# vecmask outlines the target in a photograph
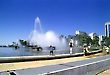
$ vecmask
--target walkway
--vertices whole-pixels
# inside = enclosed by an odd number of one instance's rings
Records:
[[[60,59],[50,60],[40,61],[26,62],[14,63],[8,64],[10,63],[1,64],[0,68],[1,68],[2,71],[3,69],[6,70],[16,69],[16,73],[18,73],[20,75],[39,75],[45,73],[47,73],[60,70],[67,68],[78,66],[94,62],[95,61],[101,61],[99,60],[110,58],[110,56],[104,56],[96,57],[102,54],[100,54],[99,52],[99,54],[95,54],[93,57],[93,55],[89,56],[77,57],[70,58]],[[1,72],[1,74],[0,75],[5,75],[8,73],[6,72]],[[89,60],[84,60],[87,59]],[[78,61],[81,60],[83,61]],[[25,68],[28,67],[27,69]],[[30,69],[29,67],[30,65]],[[7,68],[4,68],[5,67]],[[20,70],[17,70],[18,69]]]
[[[110,75],[110,69],[109,69],[105,70],[105,71],[98,74],[99,75]]]
[[[96,53],[98,54],[94,54],[89,56],[85,56],[81,57],[83,56],[79,57],[74,57],[61,59],[49,60],[45,60],[35,61],[21,62],[7,63],[0,63],[0,71],[12,70],[21,69],[31,68],[40,67],[47,66],[51,65],[62,64],[66,63],[71,62],[82,60],[84,60],[92,58],[96,58],[98,56],[102,56],[102,53]],[[64,61],[65,61],[65,62],[64,63]]]

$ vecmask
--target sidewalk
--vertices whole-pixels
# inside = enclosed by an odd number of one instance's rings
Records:
[[[102,53],[98,53],[96,54],[95,54],[88,56],[75,57],[67,58],[60,59],[50,60],[45,60],[35,61],[21,62],[7,63],[0,63],[0,71],[5,71],[9,70],[22,69],[31,68],[40,67],[47,66],[51,65],[62,64],[70,62],[78,61],[83,60],[94,58],[96,58],[98,56],[102,56]],[[65,62],[64,63],[64,61],[65,61]]]
[[[108,69],[103,72],[98,74],[99,75],[110,75],[110,68]]]

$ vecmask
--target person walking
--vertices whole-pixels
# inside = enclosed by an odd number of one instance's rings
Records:
[[[88,49],[87,45],[84,45],[83,48],[84,56],[87,56],[88,50]]]
[[[51,55],[55,54],[54,53],[55,47],[51,45],[49,46],[50,54]]]
[[[70,50],[70,54],[72,54],[73,50],[73,44],[74,46],[73,42],[74,44],[72,37],[69,43]]]

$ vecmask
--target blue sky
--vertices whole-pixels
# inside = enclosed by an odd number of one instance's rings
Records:
[[[49,30],[53,30],[55,32],[60,35],[61,34],[65,35],[74,34],[76,30],[79,30],[84,31],[88,33],[95,32],[100,35],[104,35],[104,23],[110,21],[110,0],[0,0],[0,44],[5,44],[13,42],[11,41],[15,41],[18,39],[28,39],[28,37],[30,33],[33,29],[34,25],[34,19],[38,16],[39,16],[42,24],[42,27],[45,32]]]

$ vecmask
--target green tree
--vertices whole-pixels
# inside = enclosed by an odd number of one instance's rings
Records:
[[[21,40],[21,38],[19,41],[21,45],[25,46],[29,45],[29,42],[25,40]]]
[[[97,46],[99,46],[99,37],[98,36],[94,36],[92,41],[92,45]]]
[[[92,43],[92,39],[90,38],[91,37],[86,34],[88,33],[83,33],[85,34],[81,34],[77,35],[79,34],[75,35],[76,39],[80,41],[80,45],[88,44],[86,45],[88,45]]]
[[[103,42],[104,40],[104,45],[109,46],[110,46],[110,37],[104,37]]]

